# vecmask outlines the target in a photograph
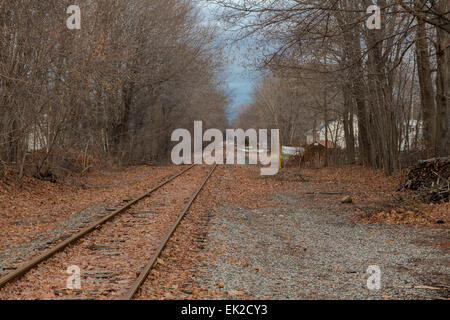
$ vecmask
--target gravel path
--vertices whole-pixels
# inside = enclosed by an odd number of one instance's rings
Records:
[[[218,282],[222,291],[235,292],[245,292],[249,298],[264,299],[429,299],[449,298],[450,278],[450,229],[429,229],[379,224],[368,225],[353,222],[348,213],[334,210],[324,212],[320,197],[315,199],[320,210],[311,209],[311,199],[293,191],[282,191],[273,196],[273,200],[281,202],[279,206],[250,210],[229,202],[216,212],[208,236],[208,249],[217,260],[206,266],[206,274],[197,279],[200,286],[217,290]],[[381,290],[372,291],[367,288],[367,267],[377,265],[381,270]]]

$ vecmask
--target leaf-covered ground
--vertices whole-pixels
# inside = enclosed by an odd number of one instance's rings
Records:
[[[0,299],[56,299],[60,298],[107,299],[118,298],[125,294],[127,289],[145,265],[162,240],[164,236],[178,217],[178,215],[205,176],[205,168],[196,167],[133,206],[126,213],[120,214],[101,227],[95,230],[61,252],[40,264],[21,278],[5,286],[0,292]],[[83,285],[82,290],[75,292],[65,290],[68,276],[66,269],[71,266],[78,266],[81,271]]]
[[[352,197],[353,201],[353,205],[341,205],[332,197],[328,199],[332,201],[340,208],[345,208],[354,212],[354,217],[356,221],[372,223],[381,223],[411,225],[426,226],[430,227],[447,226],[450,224],[450,203],[434,204],[425,204],[416,199],[414,192],[398,192],[396,191],[404,181],[404,176],[401,174],[391,177],[387,177],[380,171],[375,171],[357,166],[349,166],[342,168],[328,168],[317,170],[305,170],[304,172],[311,175],[310,184],[312,189],[322,192],[334,191],[340,193],[340,199],[347,195]],[[327,202],[327,196],[323,199]]]
[[[135,298],[140,299],[219,299],[247,298],[276,299],[367,298],[445,298],[448,293],[448,271],[445,267],[449,261],[449,204],[426,205],[414,200],[414,194],[395,192],[403,177],[386,177],[381,173],[355,166],[302,171],[300,176],[295,170],[285,171],[274,177],[261,177],[258,168],[247,166],[220,166],[207,184],[162,254],[156,266]],[[206,175],[206,168],[196,168],[191,174],[139,204],[130,212],[119,217],[35,269],[16,282],[0,290],[0,299],[43,298],[52,299],[75,298],[108,299],[119,296],[125,292],[184,205]],[[179,170],[175,167],[139,167],[120,172],[101,172],[90,175],[73,187],[51,184],[29,179],[21,190],[10,185],[7,192],[0,192],[2,212],[0,225],[3,229],[0,251],[33,239],[33,234],[54,228],[58,222],[67,221],[74,213],[100,202],[116,202],[139,195],[164,177]],[[379,263],[385,268],[391,283],[385,293],[371,294],[364,288],[365,266],[371,263]],[[76,293],[65,290],[65,268],[72,264],[81,265],[83,272],[84,289]],[[340,200],[349,195],[353,203],[345,204]],[[423,270],[433,270],[429,276]]]
[[[13,178],[0,189],[0,252],[13,246],[17,247],[30,243],[55,229],[59,229],[76,214],[90,207],[99,207],[90,213],[92,219],[103,213],[100,208],[105,209],[109,204],[114,205],[123,200],[138,196],[165,177],[179,170],[177,167],[159,167],[141,166],[127,169],[123,171],[108,171],[96,172],[81,178],[74,185],[61,185],[26,177],[21,188]],[[65,236],[59,232],[55,237]],[[28,253],[23,253],[27,259]],[[74,224],[74,228],[80,227]],[[41,243],[46,239],[40,239]]]

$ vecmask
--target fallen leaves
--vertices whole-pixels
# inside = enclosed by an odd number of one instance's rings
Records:
[[[239,298],[247,295],[246,292],[237,290],[229,290],[227,291],[228,295]]]
[[[371,223],[383,222],[393,224],[404,224],[428,226],[448,225],[450,222],[450,203],[436,204],[429,204],[415,203],[408,208],[401,207],[393,209],[389,211],[382,210],[371,214],[362,218],[361,220]]]
[[[332,210],[351,210],[354,214],[355,221],[366,223],[377,223],[400,224],[423,226],[447,226],[450,222],[450,203],[434,204],[425,204],[414,199],[414,194],[410,192],[394,192],[404,179],[404,173],[400,172],[392,177],[385,176],[383,172],[357,166],[346,166],[341,168],[324,168],[316,170],[308,169],[302,171],[310,176],[309,188],[315,190],[313,194],[330,193],[327,197],[321,196],[321,205]],[[348,194],[355,204],[353,208],[344,204],[345,201],[336,198],[339,193]],[[336,196],[331,195],[334,191]]]
[[[24,178],[22,189],[14,180],[9,182],[8,190],[0,188],[0,246],[0,250],[15,243],[28,242],[32,240],[36,233],[40,233],[55,228],[58,222],[65,220],[73,214],[96,204],[109,201],[115,202],[119,199],[133,198],[147,190],[161,179],[178,170],[175,166],[155,168],[148,166],[139,166],[120,171],[99,171],[93,172],[71,185],[56,184],[28,177]],[[108,185],[108,188],[86,188],[85,185]]]
[[[121,296],[127,288],[140,272],[180,214],[181,210],[185,207],[185,198],[192,195],[205,176],[205,170],[201,167],[197,167],[178,178],[135,205],[130,209],[135,215],[124,214],[119,215],[100,228],[85,236],[78,242],[39,265],[14,283],[9,284],[0,291],[0,299],[30,299],[55,297],[55,290],[65,289],[67,276],[65,271],[69,265],[78,265],[82,271],[82,297],[98,299],[109,299]],[[163,270],[159,269],[153,269],[149,277],[153,279],[162,277]],[[178,290],[164,291],[165,299],[171,299],[175,297]],[[157,213],[147,214],[156,203],[163,204]],[[157,267],[165,268],[167,260],[162,256],[158,259]],[[89,273],[85,270],[95,270]],[[165,275],[164,279],[171,279]],[[155,181],[150,184],[154,185]]]

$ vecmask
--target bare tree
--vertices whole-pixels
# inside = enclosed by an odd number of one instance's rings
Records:
[[[227,101],[219,80],[222,60],[213,29],[202,23],[196,7],[190,1],[158,0],[147,2],[136,0],[112,0],[84,1],[81,6],[82,18],[82,30],[69,30],[64,22],[67,17],[66,10],[72,2],[65,0],[27,1],[0,1],[0,160],[22,168],[28,151],[35,151],[33,157],[38,156],[34,173],[39,177],[51,177],[59,167],[65,166],[62,162],[70,153],[91,154],[110,163],[124,165],[165,160],[170,146],[170,129],[187,126],[186,119],[204,120],[209,125],[223,127],[226,121],[225,110]]]
[[[400,156],[405,150],[405,141],[410,141],[410,124],[416,121],[416,137],[426,146],[429,155],[448,153],[448,32],[448,1],[395,1],[391,0],[363,1],[349,0],[333,1],[329,0],[311,1],[246,1],[218,0],[214,2],[222,7],[222,17],[230,27],[237,26],[240,33],[238,39],[254,35],[258,40],[260,56],[264,57],[262,66],[271,70],[277,70],[277,77],[307,82],[311,77],[304,77],[305,72],[327,75],[320,80],[323,87],[337,88],[339,92],[334,97],[335,101],[328,101],[329,90],[322,92],[317,100],[316,106],[322,105],[322,117],[326,125],[330,118],[328,112],[330,103],[340,104],[349,148],[347,152],[349,163],[354,158],[352,149],[353,141],[358,138],[358,161],[376,168],[383,168],[389,176],[400,166]],[[374,30],[366,28],[367,8],[375,3],[382,11],[382,30]],[[421,92],[422,103],[421,112],[414,112],[415,92]],[[349,120],[357,115],[358,127],[358,137],[350,131]],[[405,76],[409,73],[418,77]],[[423,118],[424,126],[419,125]]]

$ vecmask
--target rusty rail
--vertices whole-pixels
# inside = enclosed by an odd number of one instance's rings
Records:
[[[156,251],[150,259],[149,263],[146,265],[138,277],[133,284],[130,290],[120,300],[131,300],[136,293],[139,289],[146,279],[151,270],[154,266],[159,256],[166,246],[171,237],[174,233],[178,227],[180,223],[186,215],[193,203],[200,193],[205,185],[212,175],[217,167],[216,164],[211,170],[208,175],[203,182],[196,192],[192,197],[174,224],[171,229],[166,235],[164,239]]]
[[[178,173],[168,178],[144,194],[132,200],[120,208],[80,231],[49,250],[20,266],[16,270],[9,273],[7,275],[0,279],[0,289],[7,283],[20,277],[37,265],[51,257],[71,244],[110,220],[117,215],[127,210],[136,203],[149,196],[154,192],[180,176],[195,166],[195,164],[182,170]]]

